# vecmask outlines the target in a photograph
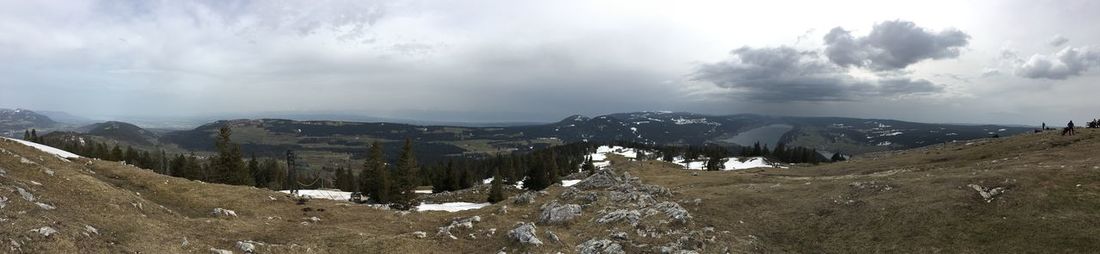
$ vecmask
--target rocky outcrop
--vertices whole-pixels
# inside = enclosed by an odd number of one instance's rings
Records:
[[[448,225],[447,226],[439,227],[436,235],[439,236],[453,239],[457,239],[457,237],[453,235],[451,231],[454,229],[473,229],[474,225],[473,224],[481,221],[481,217],[476,215],[471,217],[465,218],[457,218]]]
[[[569,222],[580,216],[582,212],[580,205],[574,204],[558,204],[556,200],[552,202],[544,205],[542,205],[539,220],[539,224],[561,224]]]
[[[625,254],[625,251],[623,250],[621,245],[611,240],[605,239],[598,240],[596,239],[591,239],[577,246],[576,247],[577,252],[583,254]]]
[[[526,223],[522,222],[517,224],[517,227],[513,229],[508,232],[508,237],[522,244],[529,245],[540,245],[544,243],[537,238],[536,232],[536,228],[534,223]]]
[[[1007,189],[1003,187],[985,188],[979,185],[975,184],[970,184],[967,186],[977,191],[980,196],[984,200],[988,203],[998,196],[1004,193]]]

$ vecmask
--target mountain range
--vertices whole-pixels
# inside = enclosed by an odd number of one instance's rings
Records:
[[[289,150],[295,150],[313,165],[359,163],[371,141],[383,142],[388,153],[396,153],[400,142],[407,138],[413,141],[419,156],[426,161],[434,161],[456,156],[475,157],[498,153],[521,152],[560,144],[585,141],[600,142],[631,142],[660,145],[691,145],[712,144],[750,146],[756,143],[772,147],[779,143],[818,149],[822,153],[838,152],[852,154],[912,148],[961,140],[1012,135],[1029,132],[1033,128],[1017,126],[918,123],[894,120],[833,117],[801,117],[748,114],[718,115],[663,111],[608,114],[594,117],[576,115],[551,123],[488,127],[441,125],[419,125],[402,123],[335,121],[324,120],[304,121],[281,119],[244,119],[215,121],[187,130],[149,130],[124,122],[105,122],[74,128],[56,128],[57,135],[70,135],[145,149],[162,149],[177,153],[191,152],[204,154],[213,152],[213,137],[219,127],[229,124],[234,130],[233,140],[241,144],[245,153],[277,158]],[[22,109],[0,111],[0,123],[11,136],[22,135],[22,129],[39,126],[56,127],[62,125],[43,115]]]

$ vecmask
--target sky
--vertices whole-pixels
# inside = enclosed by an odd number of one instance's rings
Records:
[[[122,118],[129,116],[189,117],[232,114],[259,116],[273,112],[342,113],[406,119],[449,121],[555,121],[570,115],[665,110],[715,114],[757,113],[778,115],[883,118],[942,123],[1036,124],[1100,118],[1100,29],[1100,1],[591,1],[528,1],[506,0],[428,1],[85,1],[0,1],[0,107],[58,111],[89,117]]]

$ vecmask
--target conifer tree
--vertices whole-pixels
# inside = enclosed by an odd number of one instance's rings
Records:
[[[499,168],[495,168],[494,172],[494,176],[492,181],[489,195],[487,199],[488,203],[496,203],[504,200],[503,190],[502,189],[503,181],[500,170]]]
[[[515,179],[515,170],[513,165],[513,161],[511,156],[502,156],[500,160],[500,172],[502,180],[507,184],[514,184],[517,179]]]
[[[112,150],[111,149],[110,158],[107,160],[114,161],[122,161],[124,157],[124,154],[120,147],[116,144]]]
[[[211,162],[211,167],[215,182],[238,185],[252,185],[253,180],[247,168],[245,167],[239,145],[232,142],[231,137],[232,133],[231,128],[227,125],[223,125],[219,130],[215,143],[218,153]]]
[[[412,151],[411,139],[406,139],[402,152],[397,162],[392,192],[393,196],[392,207],[399,210],[409,210],[417,207],[415,190],[418,182],[415,178],[418,167],[415,156]]]
[[[287,173],[285,169],[279,161],[275,159],[265,159],[261,165],[262,171],[266,172],[268,175],[265,182],[267,187],[270,189],[278,190],[285,186],[285,181],[287,177]]]
[[[31,137],[30,130],[25,130],[25,132],[23,140],[27,141],[31,141],[33,142]]]
[[[368,152],[368,159],[364,164],[360,179],[360,190],[366,193],[370,201],[375,203],[382,204],[390,202],[388,190],[390,189],[389,173],[384,160],[382,146],[381,142],[375,141],[372,144]]]
[[[39,139],[35,129],[31,129],[31,142],[39,142]]]
[[[548,186],[549,179],[548,178],[548,171],[545,167],[544,158],[537,158],[531,161],[532,165],[528,168],[526,178],[523,183],[523,187],[528,190],[535,191],[540,191],[544,189]],[[537,157],[546,157],[541,155],[540,155]]]
[[[590,156],[588,156],[582,166],[582,170],[586,172],[590,175],[591,175],[595,174],[596,168]]]
[[[267,183],[266,179],[266,175],[261,169],[259,163],[256,158],[254,153],[250,155],[250,159],[247,164],[247,167],[251,177],[252,177],[254,186],[263,188]]]
[[[551,152],[547,159],[548,161],[548,185],[559,184],[561,183],[560,177],[561,179],[561,171],[557,162],[557,158],[556,153]]]

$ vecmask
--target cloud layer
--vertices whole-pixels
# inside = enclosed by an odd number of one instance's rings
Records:
[[[696,71],[690,75],[694,80],[712,83],[744,98],[756,101],[847,101],[862,100],[870,97],[891,98],[935,94],[943,91],[944,87],[927,80],[907,77],[905,73],[896,71],[923,60],[958,57],[961,46],[966,46],[970,36],[953,28],[935,34],[908,21],[888,21],[875,25],[869,35],[857,38],[848,31],[837,26],[824,36],[824,57],[816,50],[800,50],[787,46],[764,48],[744,47],[731,51],[727,60],[699,65]],[[846,67],[865,68],[872,71],[880,72],[871,77],[855,77]]]
[[[804,51],[785,46],[771,48],[754,48],[744,47],[732,51],[729,59],[714,63],[703,64],[691,75],[694,80],[710,82],[718,86],[730,89],[741,98],[756,101],[847,101],[858,100],[870,97],[893,97],[935,93],[943,90],[942,86],[934,84],[926,80],[901,77],[858,78],[847,74],[845,69],[824,59],[816,51]]]
[[[861,37],[855,37],[848,31],[840,27],[833,28],[824,38],[826,47],[824,51],[829,60],[841,66],[867,67],[876,70],[892,70],[901,69],[923,60],[951,58],[958,57],[962,48],[968,45],[969,35],[958,30],[948,29],[938,32],[933,32],[917,26],[913,22],[903,21],[887,21],[874,25],[869,35]]]
[[[1076,48],[1072,47],[1067,47],[1052,55],[1047,55],[1037,54],[1033,55],[1025,61],[1019,61],[1014,73],[1021,77],[1033,79],[1042,79],[1063,80],[1075,76],[1081,75],[1089,69],[1100,64],[1100,52],[1091,49],[1087,47]]]

